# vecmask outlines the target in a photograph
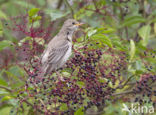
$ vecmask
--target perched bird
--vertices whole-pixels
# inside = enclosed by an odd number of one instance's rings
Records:
[[[72,37],[73,33],[78,29],[78,27],[82,24],[77,21],[73,19],[69,19],[65,21],[61,29],[57,35],[49,42],[47,48],[46,48],[41,56],[41,69],[42,75],[45,75],[50,73],[62,67],[66,62],[70,56],[72,51]]]

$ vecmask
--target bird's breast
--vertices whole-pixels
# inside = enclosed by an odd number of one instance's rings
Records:
[[[49,52],[45,52],[45,53],[42,58],[41,63],[43,64],[48,60]]]
[[[66,62],[71,55],[72,51],[72,43],[70,42],[68,42],[69,47],[64,57],[63,56],[63,61]]]

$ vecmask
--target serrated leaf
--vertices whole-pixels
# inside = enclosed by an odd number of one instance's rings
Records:
[[[74,115],[84,115],[83,108],[82,106],[81,108],[79,108],[75,113],[74,111]]]
[[[0,42],[0,51],[7,47],[10,47],[11,43],[11,41],[5,40],[1,41]]]
[[[142,45],[146,47],[146,46],[148,43],[151,30],[151,26],[149,25],[145,25],[147,26],[144,26],[138,30],[139,37],[140,36],[143,40],[142,41]]]
[[[29,17],[35,16],[39,11],[41,9],[37,8],[32,8],[32,9],[28,11]]]
[[[130,26],[137,23],[141,23],[147,21],[141,16],[130,16],[132,17],[127,17],[129,18],[125,19],[121,26],[122,27],[126,26]]]
[[[94,34],[96,35],[91,36],[92,39],[96,41],[96,40],[101,42],[102,43],[107,45],[112,48],[112,44],[111,41],[106,35],[102,34]]]
[[[130,60],[131,62],[135,54],[136,49],[135,48],[135,44],[133,40],[130,40],[130,53],[129,51],[130,58]]]

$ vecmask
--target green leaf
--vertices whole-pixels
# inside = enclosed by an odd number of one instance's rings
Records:
[[[99,0],[101,1],[97,2],[97,5],[104,6],[105,6],[107,2],[105,1],[107,0]]]
[[[29,17],[35,16],[39,11],[41,9],[37,8],[32,8],[32,9],[28,11]]]
[[[17,76],[16,76],[11,72],[6,70],[5,72],[9,77],[14,79],[15,80],[19,80]],[[15,85],[19,84],[17,83],[18,84],[13,84]]]
[[[2,69],[0,73],[0,85],[4,86],[8,86],[8,82],[4,79],[3,73],[5,72],[5,69]]]
[[[13,66],[9,68],[9,72],[10,72],[15,76],[19,76],[17,77],[22,76],[24,75],[24,70],[17,66]]]
[[[0,85],[7,86],[8,86],[8,84],[4,79],[0,78]]]
[[[12,106],[8,105],[10,106],[6,105],[8,106],[5,105],[4,107],[4,104],[0,110],[0,114],[3,115],[9,115],[10,111],[12,108]]]
[[[74,114],[75,115],[84,115],[83,108],[83,107],[79,108]]]
[[[40,9],[38,8],[31,8],[33,9],[29,10],[28,15],[29,13],[29,22],[32,23],[41,19],[42,17],[37,15]]]
[[[81,86],[81,88],[85,86],[85,83],[81,81],[77,81],[76,83],[80,88]]]
[[[22,46],[22,45],[24,42],[34,40],[30,37],[26,37],[24,38],[18,42],[18,45],[21,46]]]
[[[145,46],[148,44],[150,34],[151,30],[151,29],[150,25],[145,25],[147,26],[144,26],[138,30],[139,37],[140,36],[143,40],[142,41],[142,45]]]
[[[71,12],[64,12],[60,10],[58,10],[54,9],[56,10],[52,9],[50,10],[45,10],[45,11],[49,16],[50,14],[51,20],[52,21],[53,21],[59,18],[60,18],[64,17],[70,13]]]
[[[130,40],[130,53],[129,51],[130,58],[130,60],[131,62],[135,54],[136,49],[135,48],[135,44],[133,40]]]
[[[92,40],[98,41],[102,42],[102,43],[107,45],[112,48],[112,44],[111,41],[106,35],[102,34],[96,34],[92,36],[91,35]]]
[[[5,96],[1,99],[2,103],[3,101],[7,101],[11,99],[13,99],[13,97],[11,96]]]
[[[121,26],[122,27],[126,26],[130,26],[137,23],[141,23],[147,21],[141,16],[130,16],[132,17],[127,17],[129,18],[125,19]]]
[[[121,51],[126,51],[127,52],[128,47],[127,49],[126,45],[121,45],[123,44],[120,39],[121,38],[117,38],[113,37],[112,41],[111,39],[113,45],[117,48],[116,49],[120,50]]]
[[[115,32],[115,29],[109,27],[107,28],[97,28],[98,32],[103,34],[107,34]]]
[[[98,31],[95,29],[90,29],[92,30],[88,31],[87,36],[88,34],[88,38],[89,37],[96,33]]]
[[[7,15],[3,12],[0,10],[0,19],[7,19]]]
[[[11,43],[11,41],[5,40],[1,41],[0,42],[0,51],[7,47],[10,47]]]
[[[63,111],[69,110],[68,109],[67,104],[63,103],[62,104],[60,107],[60,110]]]

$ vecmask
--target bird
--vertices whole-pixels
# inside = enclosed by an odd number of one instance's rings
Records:
[[[62,68],[69,58],[71,56],[72,52],[72,37],[74,33],[78,28],[79,26],[83,24],[84,23],[80,23],[74,19],[67,19],[64,23],[58,34],[49,42],[46,49],[44,50],[40,60],[41,64],[41,70],[42,76],[49,74],[50,74],[54,71],[59,70],[57,69]]]

